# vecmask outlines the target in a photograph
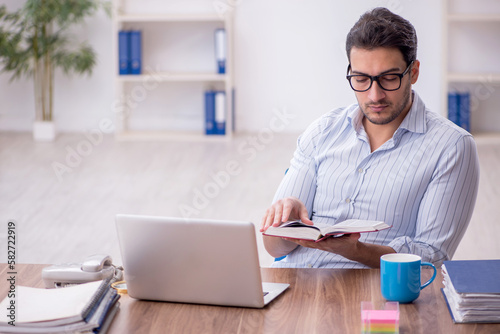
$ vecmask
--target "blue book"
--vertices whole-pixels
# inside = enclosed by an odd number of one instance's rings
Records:
[[[454,123],[460,126],[459,117],[459,93],[455,92],[449,92],[448,95],[448,119]]]
[[[216,134],[219,135],[225,135],[226,133],[225,128],[226,130],[226,96],[224,91],[218,91],[216,92],[215,93],[215,122]]]
[[[460,93],[458,99],[459,99],[458,108],[458,113],[459,125],[463,128],[468,131],[470,131],[470,93],[466,92],[464,93]]]
[[[135,30],[130,32],[130,62],[131,74],[141,74],[142,66],[142,36],[141,31]]]
[[[130,45],[129,32],[127,31],[119,31],[118,42],[119,69],[119,75],[125,75],[130,74]]]
[[[217,73],[221,74],[225,74],[226,72],[227,45],[226,44],[227,42],[226,37],[226,33],[225,29],[215,29],[215,54],[217,66]]]
[[[205,94],[205,134],[208,135],[212,135],[216,134],[215,123],[215,92],[213,91],[206,91]]]

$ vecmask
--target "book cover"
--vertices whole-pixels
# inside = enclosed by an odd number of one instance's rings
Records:
[[[456,292],[462,294],[500,294],[500,260],[457,260],[455,261],[444,261],[444,266]]]
[[[217,69],[217,73],[222,74],[226,74],[226,58],[227,56],[226,33],[225,29],[215,29],[215,53]]]
[[[140,30],[130,31],[130,74],[141,74],[142,70],[142,34]]]
[[[125,75],[130,74],[130,44],[129,46],[130,39],[130,35],[128,31],[119,31],[118,42],[118,46],[119,68],[119,75]]]

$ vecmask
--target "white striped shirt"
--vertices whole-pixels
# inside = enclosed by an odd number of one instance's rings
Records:
[[[393,137],[372,153],[369,141],[362,124],[363,115],[357,104],[329,112],[312,124],[300,137],[289,169],[279,187],[273,201],[290,196],[297,197],[304,203],[313,222],[320,224],[333,224],[349,219],[381,220],[393,227],[379,232],[362,233],[359,241],[390,246],[397,252],[418,254],[425,261],[440,266],[444,260],[450,260],[466,230],[471,217],[477,194],[479,175],[479,165],[475,142],[470,134],[443,117],[428,110],[418,95],[413,91],[414,97],[412,107]],[[282,261],[274,262],[273,267],[356,268],[366,268],[366,266],[333,253],[298,246]]]

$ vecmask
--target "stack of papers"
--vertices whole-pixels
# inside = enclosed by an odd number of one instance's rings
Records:
[[[500,260],[471,260],[469,261],[445,261],[442,267],[442,271],[444,279],[443,283],[444,287],[442,291],[447,303],[454,322],[459,323],[500,323]]]
[[[2,316],[0,320],[0,333],[70,333],[86,332],[103,333],[117,312],[119,305],[118,301],[119,297],[115,289],[111,288],[109,280],[86,283],[69,287],[54,289],[46,289],[16,286],[15,299],[6,296],[0,304],[0,312]],[[14,302],[15,308],[14,316],[5,313]]]

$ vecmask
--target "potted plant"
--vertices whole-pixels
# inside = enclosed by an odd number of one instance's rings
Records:
[[[95,0],[27,0],[22,8],[9,14],[5,6],[0,6],[0,64],[2,72],[12,72],[11,80],[23,77],[33,78],[35,98],[35,121],[33,130],[34,140],[54,140],[55,134],[53,114],[54,69],[60,68],[68,75],[73,73],[80,74],[90,74],[96,62],[96,55],[94,51],[85,41],[79,45],[74,45],[73,41],[65,33],[70,26],[81,22],[87,17],[94,14],[101,7],[105,8],[109,14],[110,8],[109,3]]]

